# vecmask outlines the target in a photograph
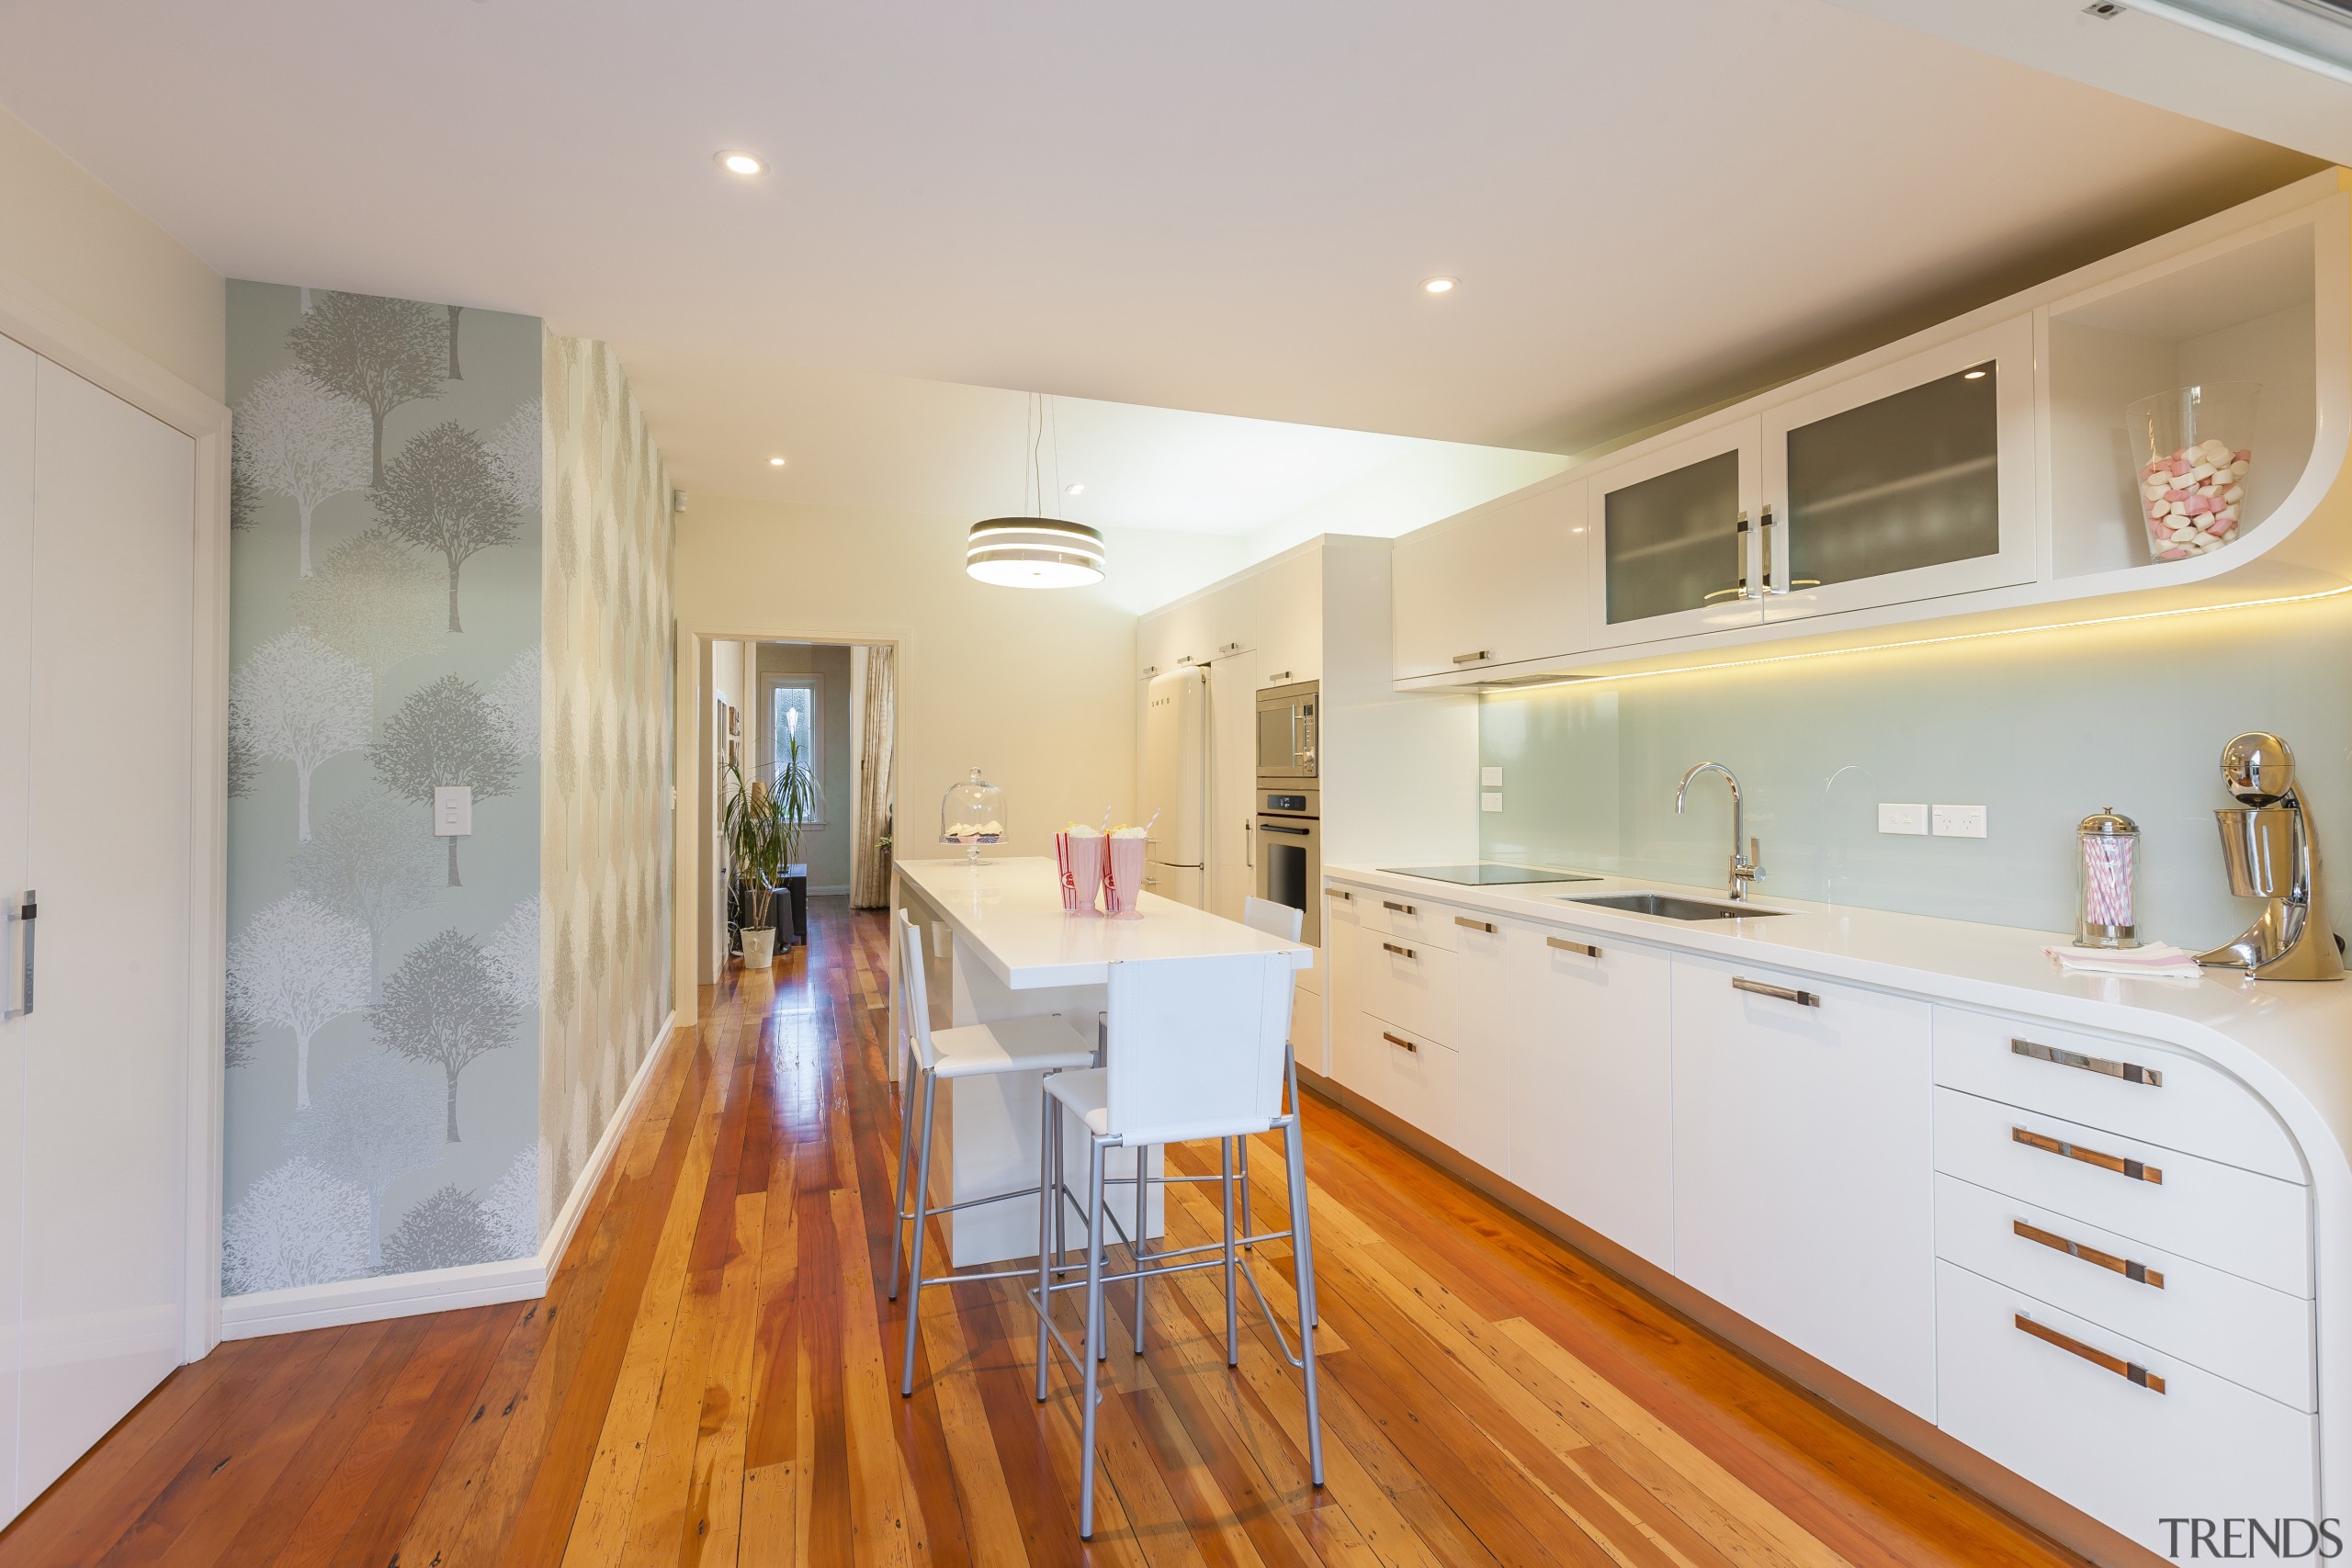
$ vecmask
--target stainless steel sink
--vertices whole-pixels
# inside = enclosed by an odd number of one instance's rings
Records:
[[[1562,896],[1564,901],[1686,921],[1747,919],[1775,915],[1783,912],[1775,909],[1709,901],[1651,892],[1590,896]]]

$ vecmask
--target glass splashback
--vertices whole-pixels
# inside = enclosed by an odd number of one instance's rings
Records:
[[[1611,625],[1701,608],[1730,598],[1741,586],[1745,564],[1740,520],[1739,453],[1727,452],[1608,492],[1604,501],[1605,614]]]
[[[1786,436],[1788,519],[1789,586],[1797,589],[1873,577],[1997,554],[2000,548],[1997,446],[1996,367],[1988,362],[1791,430]]]

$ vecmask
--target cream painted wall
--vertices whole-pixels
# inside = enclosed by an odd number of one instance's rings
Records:
[[[4,267],[215,400],[225,399],[225,284],[204,262],[19,120],[0,109],[0,261]]]
[[[702,699],[691,677],[700,663],[698,639],[718,636],[895,644],[899,649],[898,840],[903,858],[938,858],[947,852],[935,843],[937,801],[975,763],[1006,792],[1010,854],[1047,854],[1053,826],[1075,815],[1095,820],[1105,807],[1128,811],[1134,789],[1135,618],[1104,586],[1048,593],[989,587],[963,573],[967,518],[790,506],[699,495],[678,523],[679,714],[692,715]],[[677,1006],[682,1022],[696,1015],[693,953],[681,949]],[[681,821],[675,841],[697,842],[703,825]],[[681,792],[680,811],[707,809],[694,795]],[[691,907],[675,922],[682,934],[694,929]],[[680,897],[692,898],[690,878],[680,877]]]

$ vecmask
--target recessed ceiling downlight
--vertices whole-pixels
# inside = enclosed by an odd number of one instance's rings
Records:
[[[774,468],[782,468],[786,466],[787,460],[784,456],[773,456],[767,460],[769,465]]]
[[[967,573],[977,581],[1001,586],[1042,589],[1084,586],[1104,579],[1103,536],[1094,528],[1062,520],[1039,517],[1001,517],[976,523],[968,532]]]
[[[1453,291],[1458,287],[1459,279],[1450,276],[1440,276],[1425,279],[1421,286],[1424,292],[1432,295],[1443,295]]]
[[[764,162],[754,155],[741,151],[723,151],[716,155],[718,164],[729,173],[746,177],[756,176],[767,171]]]

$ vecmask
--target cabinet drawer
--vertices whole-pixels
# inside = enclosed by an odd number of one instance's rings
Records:
[[[1362,906],[1362,919],[1364,930],[1380,931],[1415,946],[1451,949],[1455,945],[1455,916],[1485,920],[1491,918],[1452,907],[1430,903],[1416,896],[1372,889],[1355,889],[1355,901]]]
[[[2316,1505],[2314,1422],[2311,1416],[1945,1261],[1938,1265],[1937,1329],[1939,1425],[1949,1434],[2162,1555],[2167,1549],[2165,1517],[2311,1518]],[[2019,1315],[2076,1348],[2051,1342],[2018,1326]],[[2130,1374],[2133,1366],[2149,1381],[2144,1387]],[[2085,1357],[2084,1350],[2110,1359],[2107,1365]]]
[[[1945,1174],[1937,1178],[1937,1249],[1940,1258],[2306,1413],[2314,1408],[2312,1303]]]
[[[2296,1185],[2044,1114],[1939,1088],[1936,1091],[1934,1148],[1937,1169],[2100,1228],[2299,1296],[2311,1295],[2311,1269],[2305,1189]]]
[[[1379,1106],[1449,1146],[1454,1143],[1458,1076],[1455,1054],[1424,1035],[1373,1017],[1361,1016],[1352,1056],[1358,1066],[1350,1085]]]
[[[1454,1013],[1455,953],[1444,948],[1425,944],[1408,935],[1366,931],[1361,934],[1361,971],[1363,1010],[1376,1018],[1442,1042],[1451,1041]]]
[[[2268,1108],[2242,1085],[2198,1059],[2143,1043],[2122,1042],[1939,1005],[1935,1019],[1935,1070],[1939,1084],[2298,1183],[2305,1179],[2295,1146]]]

